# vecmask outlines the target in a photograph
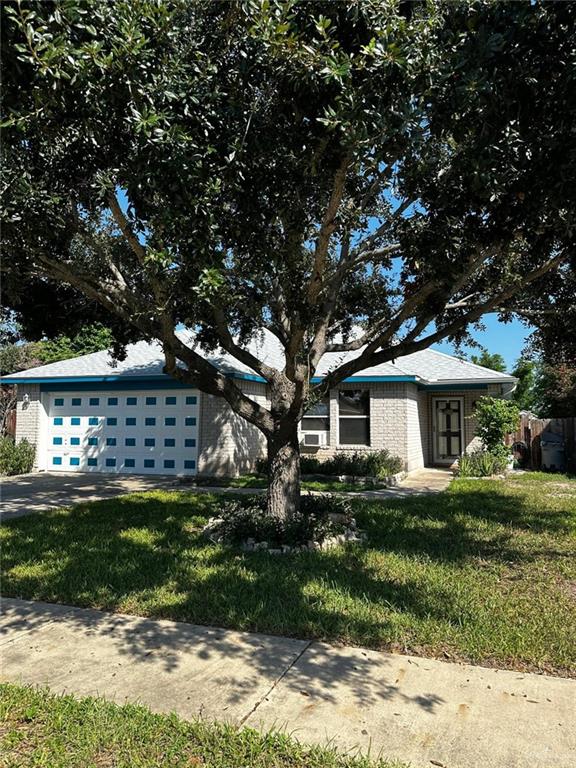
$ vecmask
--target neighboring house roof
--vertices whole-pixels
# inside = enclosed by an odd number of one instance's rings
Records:
[[[32,382],[41,383],[75,381],[106,381],[163,378],[164,359],[161,346],[156,342],[141,342],[126,346],[127,355],[124,361],[113,361],[107,350],[98,352],[26,370],[4,377],[4,383]],[[514,384],[516,378],[431,349],[427,349],[364,370],[350,378],[351,381],[384,380],[412,381],[426,385],[490,383]],[[271,334],[263,332],[248,344],[249,350],[260,360],[280,369],[284,366],[283,354],[279,343]],[[197,346],[197,351],[221,370],[235,377],[256,380],[262,380],[254,371],[223,351],[204,352]],[[352,353],[331,353],[324,355],[318,367],[316,377],[321,378],[344,361],[359,355],[359,351]],[[193,336],[184,331],[181,335],[188,343],[193,344]]]

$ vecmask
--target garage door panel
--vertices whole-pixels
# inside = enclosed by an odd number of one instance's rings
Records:
[[[197,466],[199,393],[194,390],[180,390],[175,394],[159,391],[151,391],[144,394],[120,391],[111,395],[101,392],[65,393],[51,396],[49,405],[47,467],[57,471],[77,471],[158,474],[195,474]]]

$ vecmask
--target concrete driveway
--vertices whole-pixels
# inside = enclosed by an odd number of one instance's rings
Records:
[[[43,472],[2,479],[0,486],[0,519],[5,520],[16,518],[27,514],[65,506],[117,496],[134,492],[173,486],[175,481],[173,476],[161,476],[78,473],[49,473]]]

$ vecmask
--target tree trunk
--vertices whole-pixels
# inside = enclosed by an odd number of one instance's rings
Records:
[[[268,495],[268,513],[277,519],[286,519],[297,512],[300,506],[300,458],[297,423],[294,423],[281,428],[268,439],[269,478]]]

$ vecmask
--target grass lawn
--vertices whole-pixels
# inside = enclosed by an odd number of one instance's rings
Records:
[[[348,482],[343,482],[335,480],[305,480],[301,483],[303,490],[309,490],[329,492],[357,492],[387,487],[382,483],[375,483],[367,484]],[[205,483],[199,483],[199,485],[206,485],[216,487],[249,488],[267,488],[267,479],[260,475],[244,475],[239,477],[227,478],[208,478]]]
[[[51,768],[136,768],[226,768],[246,766],[252,768],[392,768],[396,764],[341,757],[334,750],[303,746],[283,734],[271,733],[262,735],[251,729],[237,730],[231,726],[208,724],[201,721],[185,722],[175,716],[155,715],[143,707],[134,705],[117,706],[99,699],[90,698],[77,700],[69,696],[53,696],[44,691],[4,684],[0,686],[0,764],[5,768],[28,766]]]
[[[353,500],[357,521],[369,536],[366,547],[351,544],[324,552],[307,552],[277,557],[263,552],[244,553],[205,541],[199,532],[206,517],[215,513],[219,498],[182,491],[161,491],[139,494],[11,520],[2,527],[2,592],[6,595],[283,635],[326,640],[510,667],[576,675],[576,482],[565,477],[533,473],[511,477],[505,481],[455,480],[446,492],[432,496],[377,500]]]

